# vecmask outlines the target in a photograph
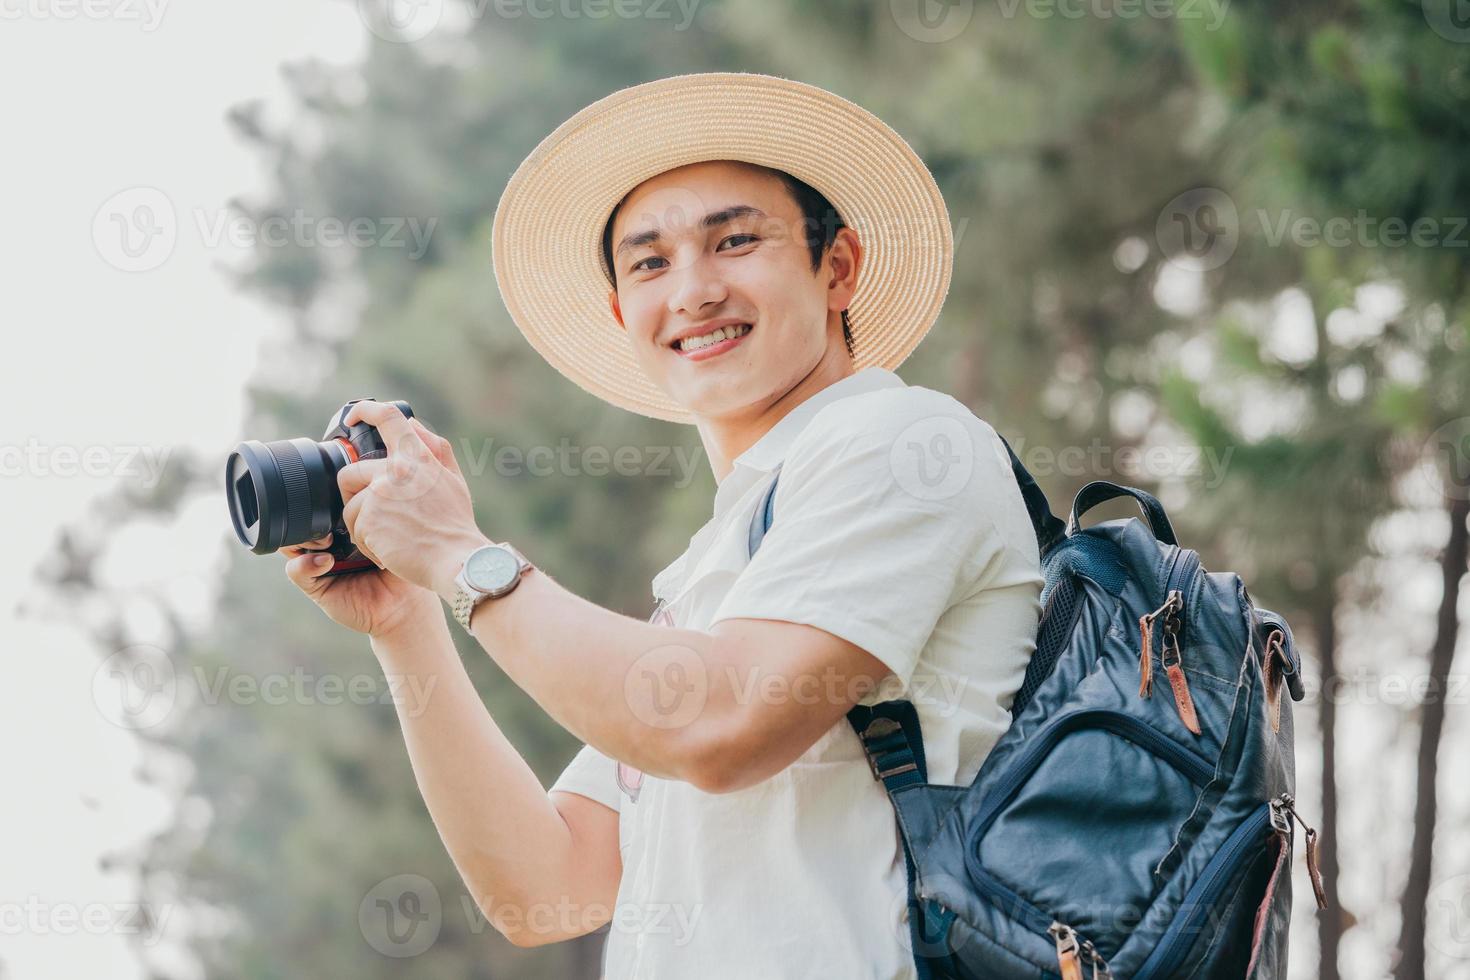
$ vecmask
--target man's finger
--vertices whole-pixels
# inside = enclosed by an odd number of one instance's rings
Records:
[[[452,445],[449,440],[434,433],[418,419],[414,418],[410,420],[422,440],[441,464],[457,474],[462,475]]]
[[[289,560],[286,564],[286,572],[289,579],[309,595],[314,595],[326,586],[326,581],[320,581],[320,577],[332,568],[334,560],[330,554],[320,553],[318,554],[301,554]],[[318,563],[318,558],[326,558],[324,562]]]
[[[343,523],[351,540],[360,547],[355,527],[360,510],[369,498],[367,494],[359,492],[345,503],[342,515]]]
[[[349,503],[358,494],[369,485],[376,476],[387,471],[388,459],[374,459],[355,462],[343,467],[338,473],[337,482],[344,504]]]
[[[289,559],[301,554],[328,548],[332,543],[333,537],[330,533],[317,539],[299,544],[287,546],[280,549],[281,553]]]
[[[409,421],[398,408],[390,403],[371,401],[359,401],[353,405],[343,422],[349,426],[359,421],[365,422],[377,429],[391,459],[396,452],[426,458],[430,455],[429,450]]]
[[[368,494],[360,493],[343,508],[343,522],[356,549],[381,569],[385,567],[377,557],[358,537],[356,530],[356,523],[362,508],[370,498]]]

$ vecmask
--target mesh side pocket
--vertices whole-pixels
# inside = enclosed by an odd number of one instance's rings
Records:
[[[1052,591],[1042,615],[1038,630],[1037,644],[1011,709],[1013,718],[1018,717],[1033,698],[1036,692],[1051,675],[1073,629],[1080,606],[1081,595],[1074,574],[1065,574]]]

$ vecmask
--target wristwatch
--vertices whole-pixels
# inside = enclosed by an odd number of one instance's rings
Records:
[[[451,606],[455,618],[466,631],[470,631],[470,619],[477,605],[484,600],[501,597],[514,590],[524,573],[533,567],[518,550],[508,543],[493,543],[477,548],[467,557],[455,580],[455,590]]]

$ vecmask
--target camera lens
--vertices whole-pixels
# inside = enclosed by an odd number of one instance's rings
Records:
[[[239,541],[257,554],[270,554],[283,547],[318,539],[331,532],[343,509],[337,482],[338,471],[350,461],[341,441],[318,442],[304,438],[267,442],[243,441],[229,457],[226,468],[226,490],[232,522]]]

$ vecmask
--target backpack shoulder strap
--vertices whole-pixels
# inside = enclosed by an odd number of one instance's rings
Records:
[[[870,706],[856,705],[846,716],[862,744],[875,778],[882,781],[889,794],[904,786],[928,781],[919,716],[911,702],[898,700]],[[773,520],[773,500],[781,469],[778,466],[754,512],[748,532],[749,554],[753,558]]]
[[[1051,549],[1067,535],[1067,524],[1053,514],[1044,493],[1023,465],[1006,439],[997,432],[997,436],[1005,448],[1009,458],[1013,475],[1019,487],[1038,541],[1040,555],[1043,559]]]
[[[780,473],[780,468],[778,464],[764,493],[753,514],[748,533],[748,556],[753,558],[773,520],[773,506],[774,496]]]
[[[870,706],[856,705],[847,714],[847,720],[857,735],[875,778],[881,782],[896,812],[895,792],[904,787],[928,782],[921,729],[916,708],[910,701],[894,700]],[[933,973],[926,957],[918,952],[933,944],[926,932],[927,918],[917,896],[917,869],[906,835],[900,832],[899,837],[905,861],[911,948],[914,953],[917,980],[932,980]],[[754,556],[773,520],[773,502],[780,471],[779,465],[754,512],[748,533],[749,555]]]

